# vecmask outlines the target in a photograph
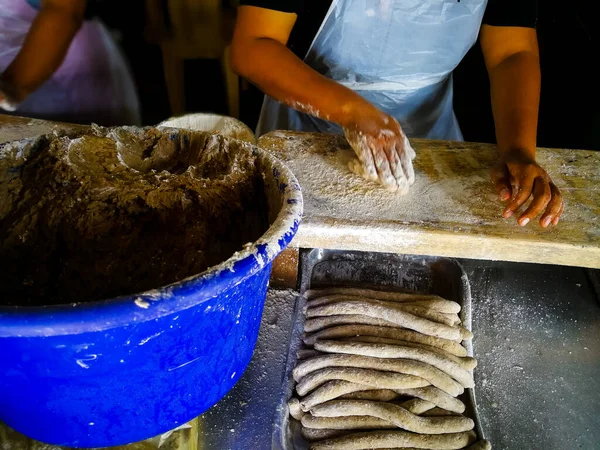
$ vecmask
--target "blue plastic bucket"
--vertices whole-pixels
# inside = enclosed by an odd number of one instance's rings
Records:
[[[302,215],[302,196],[296,179],[284,165],[266,152],[247,144],[257,157],[263,176],[271,226],[261,238],[222,263],[198,275],[166,287],[143,293],[104,301],[40,308],[0,307],[0,420],[27,436],[47,443],[76,447],[98,447],[120,445],[156,436],[187,422],[217,403],[234,385],[243,373],[251,358],[258,334],[273,259],[289,244],[297,230]]]

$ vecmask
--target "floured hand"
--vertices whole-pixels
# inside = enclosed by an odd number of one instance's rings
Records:
[[[381,183],[386,189],[404,194],[408,192],[409,186],[413,184],[415,179],[412,161],[416,155],[397,121],[392,117],[374,108],[369,112],[358,115],[351,125],[344,128],[346,138],[359,159],[349,162],[349,170],[369,180]]]
[[[508,218],[524,206],[528,199],[532,199],[528,207],[522,213],[518,214],[517,221],[519,225],[524,226],[539,215],[541,215],[539,222],[542,227],[546,228],[551,225],[557,225],[564,208],[564,203],[561,192],[553,182],[548,174],[535,160],[525,155],[520,151],[514,151],[502,157],[500,162],[492,169],[491,176],[502,201],[509,201],[503,212],[503,217]]]
[[[15,111],[17,107],[17,103],[14,98],[10,93],[12,93],[7,84],[0,79],[0,109],[3,109],[7,111]]]

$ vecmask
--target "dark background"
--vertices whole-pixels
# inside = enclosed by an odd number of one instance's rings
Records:
[[[592,10],[593,2],[579,0],[567,2],[554,0],[543,0],[538,2],[539,10],[537,31],[540,49],[542,84],[538,137],[538,146],[545,147],[591,149],[600,149],[600,113],[598,109],[600,98],[600,88],[598,82],[597,60],[600,55],[600,34],[593,24],[597,19]],[[466,140],[486,142],[495,142],[487,76],[479,45],[475,45],[468,54],[455,72],[455,110]]]
[[[554,0],[539,1],[538,36],[540,45],[542,72],[542,91],[537,145],[544,147],[600,149],[600,113],[597,106],[600,102],[600,89],[597,82],[596,60],[600,54],[600,34],[592,22],[596,20],[592,1],[579,0],[567,2]],[[171,115],[163,75],[160,47],[148,43],[144,37],[144,1],[128,0],[127,10],[117,16],[111,7],[102,16],[103,20],[121,36],[121,44],[130,62],[137,84],[142,107],[144,125],[155,125]],[[494,133],[489,96],[488,80],[478,43],[468,54],[455,72],[455,109],[466,141],[494,142]],[[215,60],[188,60],[185,67],[186,111],[227,114],[225,95],[219,62]],[[250,85],[241,91],[241,120],[251,127],[255,127],[263,95]]]

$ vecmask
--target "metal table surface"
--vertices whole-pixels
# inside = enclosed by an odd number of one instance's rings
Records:
[[[600,449],[600,302],[586,269],[532,264],[461,260],[470,280],[473,299],[474,350],[480,364],[475,371],[477,401],[484,431],[496,450],[543,450]],[[202,416],[199,448],[223,450],[230,449],[270,449],[275,408],[280,395],[292,314],[292,292],[272,290],[268,296],[256,350],[253,359],[241,380],[222,401]]]
[[[488,264],[464,262],[471,283],[473,306],[474,351],[479,363],[475,375],[477,401],[484,431],[496,449],[564,450],[577,449],[600,449],[600,302],[587,271],[578,268],[525,264],[492,263]],[[598,270],[592,276],[598,277]]]

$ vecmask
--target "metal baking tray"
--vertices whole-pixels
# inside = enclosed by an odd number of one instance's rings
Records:
[[[304,294],[309,289],[332,287],[337,286],[366,288],[395,291],[414,291],[435,294],[447,299],[455,301],[461,305],[460,319],[466,328],[471,329],[471,296],[469,283],[465,272],[458,262],[450,258],[316,249],[307,249],[300,252],[298,287],[300,294]],[[293,325],[290,331],[290,339],[286,365],[282,379],[281,398],[276,410],[272,440],[272,450],[305,450],[310,447],[300,434],[299,424],[289,417],[287,402],[293,394],[294,386],[292,372],[296,364],[298,350],[303,346],[302,337],[304,326],[304,314],[305,298],[301,295],[295,299]],[[466,405],[465,415],[472,418],[475,423],[475,430],[481,440],[485,438],[478,415],[474,390],[466,388],[464,393],[459,397]],[[466,341],[465,346],[469,356],[473,356],[472,341]]]

